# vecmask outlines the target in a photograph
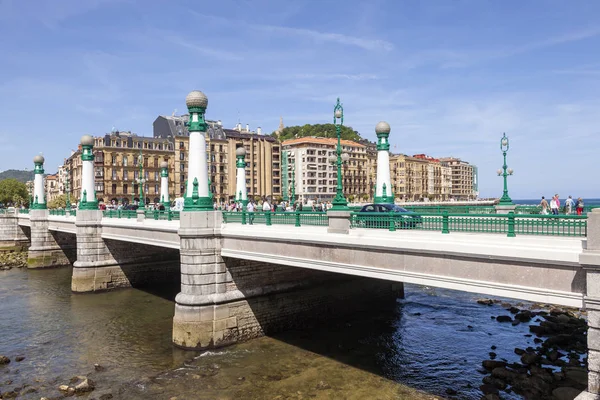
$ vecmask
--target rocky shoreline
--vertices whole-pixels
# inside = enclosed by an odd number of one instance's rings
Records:
[[[478,304],[490,306],[498,304],[506,310],[500,315],[490,317],[500,323],[509,323],[513,325],[528,324],[530,333],[524,335],[528,338],[532,337],[536,347],[501,349],[492,346],[489,360],[484,360],[480,372],[485,375],[480,389],[485,400],[498,400],[503,398],[502,393],[515,393],[526,399],[572,400],[587,387],[587,323],[580,310],[535,304],[525,309],[520,302],[517,307],[491,299],[479,299]],[[510,362],[500,356],[508,351],[513,352],[520,357],[520,362]]]
[[[0,270],[9,270],[13,268],[22,268],[27,266],[27,259],[28,255],[26,251],[7,251],[1,252],[0,250]]]

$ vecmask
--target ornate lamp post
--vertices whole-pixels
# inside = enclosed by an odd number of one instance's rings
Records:
[[[289,196],[288,189],[289,191],[288,174],[288,156],[289,152],[282,152],[283,157],[282,158],[282,165],[281,165],[283,173],[282,174],[282,188],[283,200],[287,203],[289,200]]]
[[[69,168],[66,168],[66,203],[67,203],[65,208],[70,211],[71,207],[70,195],[69,178],[70,172]]]
[[[236,166],[237,171],[236,182],[236,194],[235,199],[237,203],[241,202],[245,210],[248,202],[247,195],[246,180],[245,167],[246,166],[245,159],[246,151],[244,147],[240,147],[236,149],[236,159],[237,157]]]
[[[166,211],[170,210],[170,205],[168,189],[168,165],[167,161],[162,161],[160,165],[161,169],[161,185],[160,192],[161,196],[160,201],[163,205]]]
[[[509,148],[509,140],[505,133],[504,133],[500,143],[500,147],[502,151],[504,160],[503,167],[497,171],[498,175],[503,176],[504,186],[503,195],[500,199],[499,205],[503,206],[504,205],[514,205],[508,193],[507,182],[507,176],[513,175],[513,169],[507,168],[506,162],[506,158],[507,152]]]
[[[331,209],[335,211],[348,210],[346,198],[344,197],[342,183],[342,159],[341,136],[341,127],[343,124],[343,108],[338,97],[334,110],[334,124],[336,128],[337,142],[336,152],[337,180],[336,195],[332,203],[332,207]]]
[[[290,204],[294,204],[296,199],[295,194],[296,183],[295,180],[295,158],[294,161],[288,166],[291,170],[292,177],[291,188],[291,193]],[[288,151],[288,156],[292,154],[291,150],[289,153]]]
[[[93,152],[94,138],[90,135],[85,135],[81,137],[82,154],[81,152],[82,166],[82,191],[79,206],[79,210],[98,210],[98,202],[96,198],[95,188],[94,165],[94,156]]]
[[[44,171],[43,166],[44,162],[44,158],[42,155],[38,155],[33,158],[34,164],[34,179],[33,198],[34,200],[32,204],[30,204],[30,209],[35,209],[42,210],[47,208],[45,199],[44,180]]]
[[[391,129],[389,123],[382,121],[377,124],[375,129],[378,139],[377,148],[378,152],[377,159],[377,171],[374,201],[376,203],[394,203],[394,194],[393,196],[390,176],[389,153],[390,147],[388,137]]]
[[[140,199],[138,203],[138,209],[140,210],[144,210],[145,208],[145,201],[144,196],[143,187],[146,181],[143,174],[143,159],[142,152],[140,149],[139,163],[138,161],[139,167],[139,175],[137,181],[137,182],[139,186],[139,193]]]
[[[206,95],[200,91],[195,90],[189,93],[186,97],[186,103],[190,117],[188,122],[189,138],[188,171],[188,177],[184,202],[184,211],[213,211],[213,206],[212,198],[209,188],[208,174],[206,152],[206,139],[205,134],[207,127],[204,117],[208,102]]]
[[[341,155],[342,165],[346,163],[349,159],[350,157],[348,153],[342,153]],[[335,166],[337,163],[338,157],[335,155],[331,155],[328,160],[329,160],[330,163]]]

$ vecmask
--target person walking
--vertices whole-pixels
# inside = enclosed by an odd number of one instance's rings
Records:
[[[579,197],[576,204],[576,209],[577,215],[582,215],[582,213],[584,209],[584,203],[581,197]]]
[[[550,206],[551,212],[553,215],[558,215],[559,203],[557,197],[557,195],[553,196],[550,202]]]
[[[565,203],[565,213],[566,215],[570,215],[571,214],[575,204],[574,199],[573,201],[572,196],[569,196]]]
[[[549,206],[547,201],[543,195],[541,200],[540,205],[542,209],[541,212],[541,214],[545,215],[548,214],[548,208]]]
[[[255,207],[254,203],[251,201],[249,201],[247,205],[247,209],[249,217],[249,224],[253,224]]]
[[[262,206],[262,210],[266,212],[269,211],[271,211],[271,207],[267,199],[265,199]]]

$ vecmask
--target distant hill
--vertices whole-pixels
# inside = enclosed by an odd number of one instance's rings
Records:
[[[34,176],[34,172],[25,170],[17,170],[11,169],[0,173],[0,180],[9,179],[16,179],[19,181],[24,183],[28,181],[33,180]]]

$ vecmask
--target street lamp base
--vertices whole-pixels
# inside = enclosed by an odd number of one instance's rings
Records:
[[[394,198],[391,196],[375,196],[374,201],[375,204],[394,204]]]
[[[505,206],[514,205],[514,204],[511,199],[508,195],[504,195],[500,198],[499,205]]]
[[[197,197],[199,198],[186,197],[184,200],[184,206],[183,211],[213,211],[214,207],[212,198],[207,196],[208,197]]]
[[[95,201],[89,201],[85,202],[81,201],[79,204],[79,209],[82,210],[98,210],[98,202],[97,200]]]

